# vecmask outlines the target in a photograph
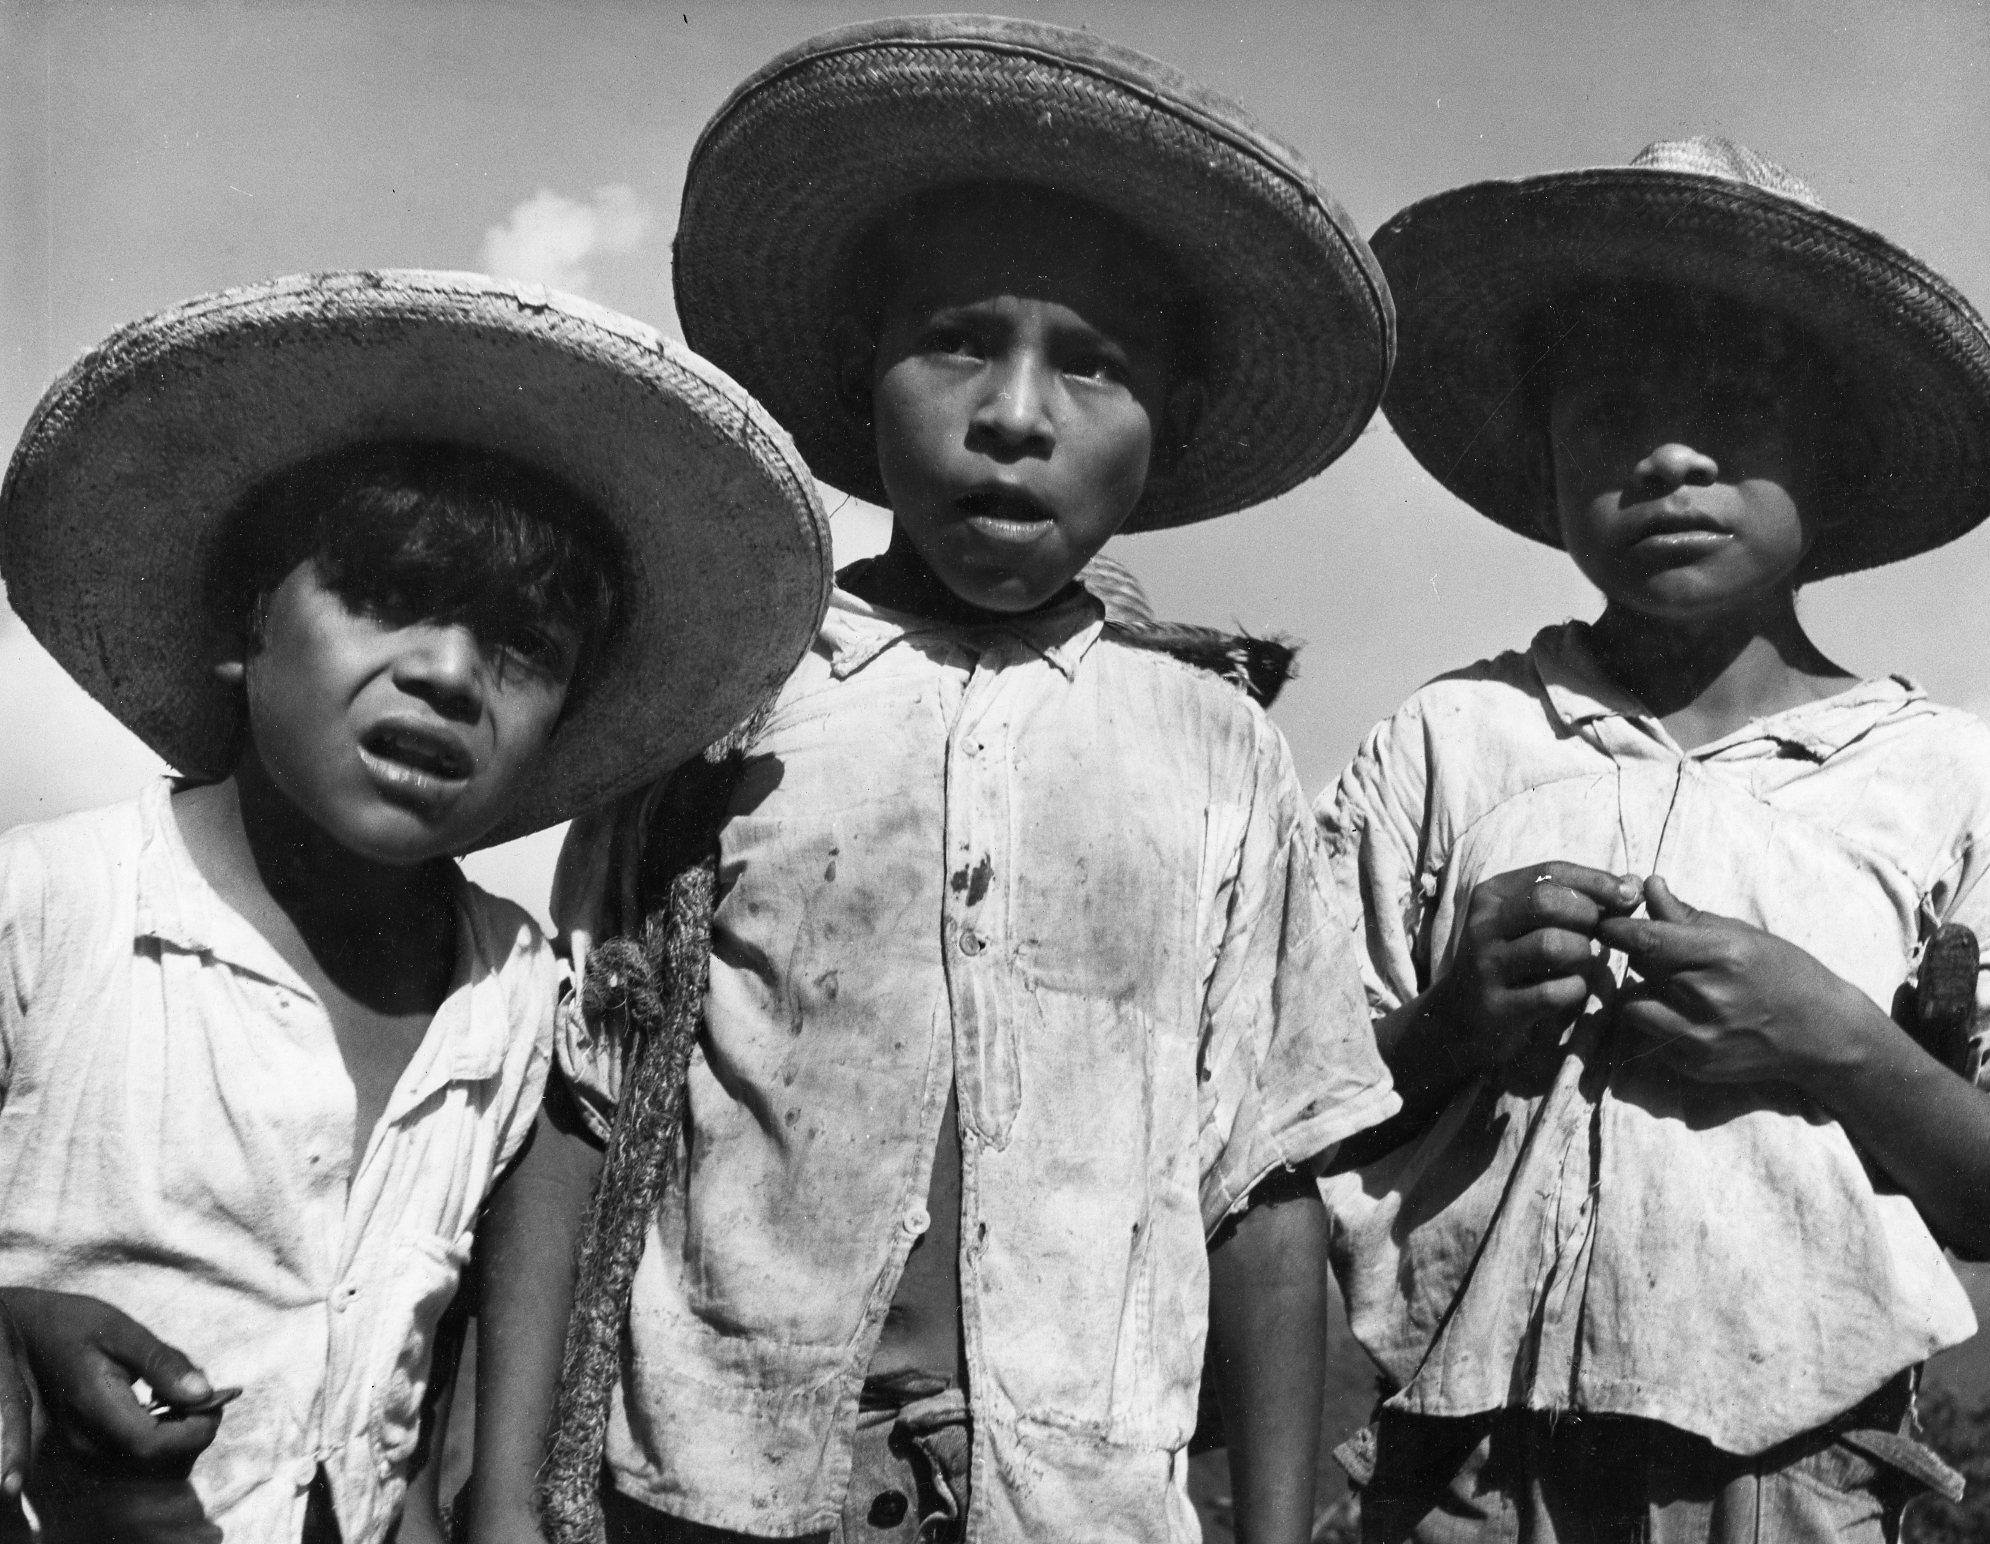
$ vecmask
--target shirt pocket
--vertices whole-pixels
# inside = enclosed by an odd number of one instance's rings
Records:
[[[373,1338],[369,1357],[370,1433],[378,1456],[387,1463],[401,1465],[411,1456],[418,1437],[422,1403],[427,1391],[436,1326],[453,1300],[463,1269],[470,1257],[473,1234],[467,1230],[453,1241],[432,1235],[403,1235],[381,1253],[369,1315]]]

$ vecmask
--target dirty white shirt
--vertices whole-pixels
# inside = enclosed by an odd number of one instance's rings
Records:
[[[215,1384],[244,1387],[191,1475],[194,1489],[226,1539],[271,1544],[301,1537],[308,1486],[324,1466],[345,1544],[372,1544],[386,1535],[401,1505],[438,1318],[453,1297],[480,1201],[531,1125],[549,1060],[557,966],[536,927],[520,909],[462,882],[456,978],[353,1171],[355,1097],[324,1008],[277,952],[206,884],[183,845],[161,780],[135,801],[0,834],[0,1281],[103,1298],[188,1355]]]
[[[1875,1182],[1840,1125],[1786,1086],[1698,1084],[1642,1054],[1594,998],[1561,1057],[1488,1075],[1462,1089],[1419,1141],[1326,1187],[1355,1334],[1400,1386],[1397,1408],[1450,1417],[1505,1407],[1607,1411],[1660,1420],[1747,1454],[1830,1420],[1905,1368],[1975,1332],[1969,1303],[1912,1202]],[[1318,814],[1342,894],[1365,909],[1369,1000],[1379,1016],[1414,996],[1449,967],[1472,886],[1501,872],[1556,859],[1666,879],[1684,901],[1750,922],[1797,944],[1886,1007],[1941,922],[1962,921],[1990,941],[1990,729],[1891,677],[1761,720],[1688,754],[1593,661],[1581,623],[1543,630],[1528,652],[1507,654],[1430,683],[1371,735]]]
[[[909,1251],[931,1222],[923,1208],[950,1084],[958,1089],[962,1182],[959,1275],[975,1439],[970,1539],[1193,1540],[1197,1525],[1174,1475],[1193,1426],[1206,1325],[1206,1237],[1270,1170],[1307,1163],[1397,1108],[1362,1002],[1355,941],[1316,869],[1311,821],[1282,737],[1240,691],[1208,674],[1115,639],[1090,598],[1010,625],[970,630],[878,611],[839,591],[816,645],[772,708],[724,827],[706,1031],[690,1069],[690,1182],[665,1201],[634,1284],[626,1378],[614,1405],[608,1452],[617,1488],[652,1507],[712,1526],[781,1537],[832,1527],[841,1513],[860,1387]],[[573,829],[554,905],[579,948],[609,920],[628,875],[635,801]],[[620,1056],[563,1012],[558,1055],[586,1100],[613,1103]]]

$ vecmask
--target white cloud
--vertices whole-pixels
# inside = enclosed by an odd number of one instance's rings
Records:
[[[495,276],[533,283],[585,295],[592,279],[585,264],[598,254],[625,254],[643,242],[653,214],[628,185],[612,184],[597,189],[586,203],[544,187],[514,207],[504,224],[487,228],[480,253],[480,267]]]

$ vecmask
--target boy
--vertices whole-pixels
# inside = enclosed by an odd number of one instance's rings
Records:
[[[1794,176],[1726,140],[1653,145],[1631,166],[1462,188],[1404,210],[1375,239],[1404,316],[1404,349],[1387,405],[1404,444],[1459,496],[1520,533],[1561,545],[1605,598],[1599,621],[1544,629],[1528,648],[1438,679],[1372,734],[1320,816],[1337,878],[1364,907],[1377,1034],[1408,1104],[1393,1151],[1326,1187],[1353,1328],[1395,1388],[1372,1431],[1346,1449],[1372,1540],[1880,1538],[1912,1489],[1960,1482],[1910,1436],[1914,1367],[1975,1328],[1938,1240],[1971,1255],[1990,1249],[1990,1099],[1913,1043],[1883,1010],[1942,923],[1990,924],[1990,733],[1895,676],[1859,681],[1822,656],[1797,619],[1797,585],[1936,547],[1990,511],[1990,338],[1970,306],[1928,269],[1868,230],[1827,214]]]
[[[1210,517],[1273,494],[1323,466],[1358,432],[1387,368],[1391,314],[1362,246],[1304,167],[1233,107],[1126,49],[1038,24],[957,17],[867,24],[824,35],[770,65],[732,95],[693,153],[677,242],[676,287],[688,335],[772,398],[819,474],[891,506],[889,550],[845,572],[819,642],[722,780],[634,801],[571,837],[556,890],[599,1015],[561,1030],[566,1083],[597,1137],[613,1133],[595,1235],[584,1258],[546,1491],[554,1538],[591,1534],[605,1446],[610,1539],[1193,1539],[1180,1476],[1193,1423],[1206,1311],[1239,1470],[1244,1538],[1309,1536],[1325,1242],[1310,1173],[1320,1154],[1395,1108],[1352,981],[1351,935],[1328,911],[1282,738],[1235,687],[1111,630],[1073,577],[1114,532]],[[493,1216],[474,1531],[483,1539],[539,1537],[532,1504],[594,1149],[548,1124]],[[683,1034],[684,1084],[626,1069],[612,1003],[635,996],[625,946],[597,942],[659,921],[677,942],[663,1037]],[[653,911],[640,892],[646,870],[711,876],[719,902],[708,918]]]
[[[483,1195],[529,1131],[550,1053],[556,965],[528,917],[463,880],[450,855],[547,825],[722,731],[785,673],[811,634],[827,582],[826,535],[805,469],[738,388],[633,322],[474,276],[411,272],[303,276],[206,297],[125,328],[51,387],[16,453],[0,498],[0,553],[12,603],[61,664],[188,779],[123,804],[0,836],[0,1281],[55,1427],[28,1491],[54,1539],[382,1540],[395,1532],[415,1451],[436,1322],[454,1294]],[[764,597],[745,608],[724,580],[751,562]],[[399,1519],[399,1538],[435,1537],[432,1511]]]

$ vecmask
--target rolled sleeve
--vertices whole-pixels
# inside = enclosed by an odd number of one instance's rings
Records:
[[[46,907],[44,866],[38,849],[24,830],[0,837],[0,1100],[11,1085],[18,1028],[26,1022],[41,954]]]
[[[1421,813],[1428,779],[1417,719],[1407,712],[1373,730],[1332,791],[1321,799],[1316,815],[1322,851],[1340,901],[1360,917],[1362,944],[1360,971],[1370,1010],[1377,1018],[1398,1008],[1427,986],[1428,962],[1421,956],[1429,904],[1438,886],[1434,866],[1425,863]]]
[[[1204,1165],[1200,1196],[1205,1229],[1212,1231],[1271,1169],[1322,1163],[1339,1141],[1392,1115],[1400,1104],[1374,1042],[1371,1018],[1364,999],[1355,930],[1341,917],[1320,868],[1289,753],[1281,740],[1246,825],[1226,924],[1207,992],[1202,1076]]]

